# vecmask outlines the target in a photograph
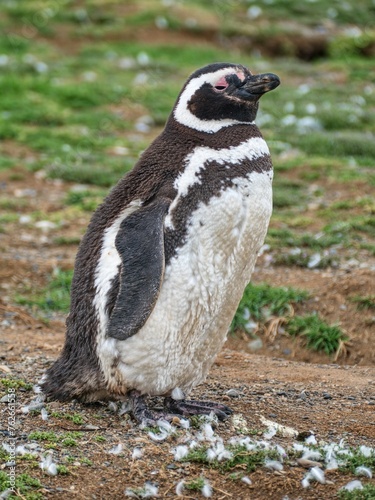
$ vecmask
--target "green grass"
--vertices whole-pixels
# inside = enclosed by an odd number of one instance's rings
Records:
[[[351,454],[346,459],[346,463],[342,470],[345,471],[349,471],[355,474],[355,469],[360,466],[364,466],[369,468],[374,471],[375,467],[375,453],[373,452],[368,456],[363,454],[360,448],[351,448]]]
[[[328,248],[334,245],[342,244],[346,242],[345,236],[348,229],[344,226],[340,224],[340,226],[335,225],[331,228],[327,228],[323,231],[315,234],[309,233],[304,233],[300,234],[293,232],[293,230],[284,228],[282,229],[270,228],[268,232],[267,241],[271,246],[298,247],[307,248],[316,251]]]
[[[373,217],[369,215],[352,215],[345,201],[346,210],[337,218],[337,209],[331,207],[320,210],[318,214],[321,223],[328,222],[316,233],[305,232],[305,227],[311,221],[302,219],[296,210],[296,216],[290,216],[289,227],[284,224],[280,227],[271,227],[268,232],[266,241],[270,246],[273,253],[273,262],[277,265],[322,268],[339,266],[342,258],[338,250],[366,248],[371,254],[374,229]],[[279,213],[274,216],[275,223],[279,226],[281,221],[285,219],[284,215]],[[318,263],[313,264],[315,254],[319,255]]]
[[[309,296],[308,292],[291,288],[281,287],[272,287],[266,284],[254,285],[250,283],[245,290],[244,294],[231,325],[231,330],[234,331],[238,330],[251,331],[253,321],[263,324],[267,322],[271,317],[285,317],[285,329],[292,336],[302,336],[305,340],[307,348],[331,355],[335,353],[348,338],[341,330],[338,326],[328,324],[324,321],[316,314],[301,316],[292,316],[292,305],[306,301]]]
[[[204,478],[200,477],[201,478],[192,479],[184,483],[184,488],[185,488],[190,491],[201,491],[205,483]]]
[[[345,342],[348,338],[337,325],[331,326],[324,321],[316,314],[311,314],[313,315],[297,316],[290,319],[287,324],[286,329],[291,336],[303,336],[306,342],[307,348],[317,351],[324,352],[328,355],[331,355],[337,352],[342,342]]]
[[[0,378],[0,382],[4,388],[9,389],[9,388],[18,390],[19,389],[26,391],[30,391],[32,388],[32,384],[29,383],[21,379],[9,378],[2,378],[1,380]]]
[[[28,437],[32,440],[43,441],[55,442],[59,439],[58,438],[57,434],[52,431],[34,431],[30,433]]]
[[[357,305],[357,309],[360,310],[375,310],[375,295],[370,295],[366,296],[355,296],[350,298],[349,300],[353,302]]]
[[[54,417],[59,418],[63,418],[72,422],[78,425],[80,425],[84,423],[83,417],[79,414],[75,413],[76,414],[72,414],[61,412],[51,412],[51,416]]]
[[[93,212],[97,207],[103,200],[108,191],[104,190],[84,190],[80,191],[74,190],[76,191],[69,191],[66,197],[65,202],[67,205],[71,205],[75,206],[84,211]]]
[[[261,284],[257,285],[250,283],[246,288],[236,313],[232,322],[231,329],[233,332],[237,329],[247,329],[246,326],[250,318],[254,321],[264,321],[268,319],[272,316],[283,316],[288,314],[291,309],[291,304],[301,302],[307,299],[309,295],[308,292],[285,287],[272,287],[267,284]]]
[[[78,246],[78,245],[80,242],[81,238],[77,236],[61,236],[53,239],[53,241],[54,245],[58,246],[67,245],[71,245]]]
[[[106,440],[106,438],[105,437],[101,435],[98,435],[93,438],[96,442],[100,443],[101,442],[105,442]]]
[[[58,434],[52,431],[34,431],[29,434],[28,438],[29,440],[42,441],[52,445],[52,449],[56,447],[57,443],[61,443],[63,446],[70,447],[75,447],[78,445],[77,440],[79,439],[84,435],[80,432],[76,431],[67,432],[62,434]]]
[[[362,134],[350,132],[346,133],[337,133],[332,134],[322,133],[312,133],[307,136],[299,137],[298,144],[306,154],[316,154],[320,155],[342,157],[342,158],[350,156],[359,158],[363,157],[366,161],[375,155],[375,145],[372,136],[367,137]]]
[[[350,491],[342,490],[338,492],[338,496],[339,500],[373,500],[375,497],[375,484],[365,484],[362,489],[357,489]]]
[[[57,468],[58,474],[63,475],[69,475],[70,473],[69,469],[64,465],[58,465]]]
[[[312,264],[315,258],[315,253],[310,251],[297,251],[297,253],[279,253],[274,257],[273,261],[275,265],[284,265],[289,267],[294,266],[305,268],[309,268]],[[324,269],[328,267],[337,267],[338,262],[337,257],[328,255],[327,256],[319,256],[319,262],[312,266],[316,269]]]
[[[274,184],[273,205],[275,210],[284,208],[289,207],[299,206],[305,203],[306,198],[306,194],[304,191],[304,185],[300,182],[292,182],[286,179],[276,177]]]
[[[24,295],[20,295],[16,296],[16,302],[22,305],[36,306],[43,311],[57,311],[66,312],[69,310],[70,300],[70,289],[73,271],[65,271],[58,269],[52,275],[46,288],[36,294],[31,293]]]
[[[254,450],[250,451],[246,449],[246,446],[240,445],[229,445],[225,448],[232,453],[232,457],[220,462],[216,460],[211,461],[207,457],[207,447],[204,446],[193,448],[183,460],[186,462],[192,462],[206,465],[213,468],[218,469],[222,472],[227,472],[232,470],[238,468],[251,472],[264,465],[265,459],[267,458],[271,459],[278,458],[277,452],[273,450]]]
[[[17,474],[15,480],[15,487],[16,489],[22,497],[28,500],[42,500],[44,497],[42,493],[37,491],[43,488],[39,480],[25,473]],[[8,476],[5,471],[0,471],[0,491],[5,491],[9,486],[9,481]],[[12,499],[19,498],[19,495],[14,495],[12,494],[6,498]]]

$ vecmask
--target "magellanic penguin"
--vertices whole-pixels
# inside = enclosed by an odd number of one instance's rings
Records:
[[[272,209],[272,165],[268,147],[255,123],[259,98],[279,85],[280,79],[271,73],[254,75],[243,65],[216,62],[193,73],[185,83],[163,131],[142,155],[132,171],[119,181],[93,216],[76,258],[65,344],[61,355],[46,373],[42,382],[42,390],[49,397],[61,400],[75,399],[85,402],[100,400],[130,400],[134,418],[138,421],[154,422],[159,418],[171,419],[175,414],[184,415],[215,413],[221,420],[232,412],[223,404],[184,399],[190,391],[204,380],[224,342],[232,319],[253,270],[258,252],[264,241]],[[146,396],[164,396],[165,411],[157,412],[147,407]]]

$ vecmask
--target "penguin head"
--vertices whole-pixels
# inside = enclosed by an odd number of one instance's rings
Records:
[[[227,63],[215,63],[204,67],[193,73],[185,84],[178,98],[173,111],[173,117],[179,123],[193,129],[208,133],[214,133],[227,126],[253,122],[256,116],[260,97],[265,93],[276,88],[281,82],[277,75],[270,73],[254,75],[244,66]]]

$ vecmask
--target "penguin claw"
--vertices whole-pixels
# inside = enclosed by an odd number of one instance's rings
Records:
[[[164,404],[167,410],[187,417],[195,415],[208,415],[212,413],[217,416],[218,419],[222,421],[227,419],[234,411],[226,405],[210,401],[184,400],[175,400],[169,397],[164,399]]]
[[[168,422],[173,422],[179,415],[167,413],[168,412],[160,411],[150,410],[146,404],[145,397],[138,392],[134,390],[129,393],[129,399],[132,405],[132,409],[131,413],[135,420],[140,424],[144,426],[156,426],[159,420],[164,420]]]
[[[132,415],[137,422],[145,426],[156,426],[159,420],[164,420],[168,422],[173,422],[181,416],[188,417],[196,415],[209,415],[212,413],[221,421],[226,420],[234,411],[230,408],[223,404],[210,401],[186,400],[176,400],[170,397],[164,398],[164,406],[167,411],[157,411],[149,409],[146,403],[144,396],[134,390],[129,393],[129,397],[132,407]]]

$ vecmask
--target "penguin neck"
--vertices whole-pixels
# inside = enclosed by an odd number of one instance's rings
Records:
[[[176,121],[172,113],[166,124],[163,134],[175,143],[183,144],[190,143],[195,143],[196,146],[204,146],[211,147],[215,149],[226,148],[237,145],[253,137],[262,137],[262,134],[254,122],[250,123],[241,123],[224,126],[216,132],[212,133],[203,132],[183,125]]]

